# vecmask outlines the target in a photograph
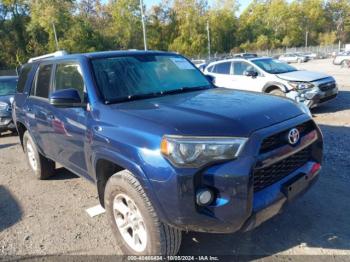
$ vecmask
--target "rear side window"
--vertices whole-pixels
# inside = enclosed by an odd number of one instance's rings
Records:
[[[226,62],[222,63],[216,64],[213,72],[219,74],[230,74],[231,62]]]
[[[212,72],[214,66],[211,66],[207,68],[207,70],[208,72]]]
[[[83,102],[84,96],[84,83],[81,70],[79,64],[75,63],[61,63],[63,64],[58,64],[56,68],[55,79],[55,90],[61,90],[68,89],[72,88],[77,90]]]
[[[23,68],[21,70],[17,86],[17,93],[23,93],[29,74],[30,73],[33,66],[32,64],[30,64],[23,66]]]
[[[44,98],[48,98],[49,94],[50,84],[51,80],[52,66],[51,64],[49,65],[41,65],[38,72],[35,90],[34,93],[35,96]]]

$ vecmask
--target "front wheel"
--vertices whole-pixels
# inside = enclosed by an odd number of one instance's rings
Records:
[[[129,171],[123,170],[110,177],[107,183],[105,191],[105,204],[106,212],[114,234],[116,238],[118,246],[124,255],[174,255],[178,252],[182,239],[181,231],[166,224],[160,221],[151,203],[139,182]]]
[[[269,93],[269,94],[282,97],[284,97],[287,95],[281,90],[276,88],[276,89],[271,90]]]
[[[343,62],[342,60],[341,67],[341,68],[345,68],[349,67],[350,63],[350,61],[346,60],[344,60]]]

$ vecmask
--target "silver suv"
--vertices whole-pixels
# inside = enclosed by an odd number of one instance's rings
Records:
[[[347,67],[350,63],[350,51],[346,51],[348,52],[343,52],[336,55],[333,61],[333,64],[336,65],[341,65],[343,67]]]

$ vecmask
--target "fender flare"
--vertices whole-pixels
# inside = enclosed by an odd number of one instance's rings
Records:
[[[266,93],[266,91],[269,87],[274,86],[275,86],[279,88],[284,92],[286,93],[289,92],[288,88],[283,84],[279,82],[271,81],[269,82],[267,82],[264,86],[262,90]]]
[[[40,154],[46,157],[46,156],[43,152],[42,148],[38,145],[36,137],[33,135],[30,129],[29,127],[28,129],[29,124],[24,121],[20,121],[16,119],[15,124],[18,133],[18,128],[17,124],[19,123],[24,126],[26,130],[29,134],[34,142],[36,147]],[[24,148],[23,142],[23,138],[19,137],[22,148],[23,150]]]
[[[98,186],[98,179],[96,170],[98,161],[101,160],[106,160],[127,170],[131,172],[138,180],[145,191],[158,215],[163,221],[168,221],[165,215],[165,213],[162,209],[157,197],[153,190],[151,183],[146,175],[143,170],[141,166],[136,163],[123,155],[109,149],[105,148],[101,148],[95,152],[92,156],[93,178]],[[101,198],[100,200],[102,205]]]

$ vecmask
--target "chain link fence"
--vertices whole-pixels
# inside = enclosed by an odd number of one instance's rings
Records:
[[[17,75],[16,70],[17,69],[0,69],[0,76],[15,76]]]
[[[335,45],[320,46],[298,47],[283,48],[266,50],[260,51],[262,50],[247,50],[246,53],[255,53],[261,56],[265,56],[277,58],[281,55],[287,53],[316,53],[318,58],[328,58],[333,56],[337,52],[338,52],[344,48],[344,46],[340,46],[337,44],[333,44]],[[210,60],[208,56],[201,56],[193,57],[192,60],[198,60],[213,61],[233,57],[235,53],[231,52],[232,53],[226,53],[220,54],[216,53],[211,55]]]

